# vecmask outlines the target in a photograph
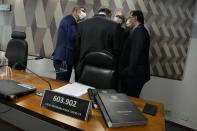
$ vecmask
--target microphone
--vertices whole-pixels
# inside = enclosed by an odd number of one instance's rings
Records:
[[[49,85],[50,89],[51,91],[52,89],[52,87],[49,81],[40,76],[28,68],[26,67],[27,70],[39,78],[44,81]],[[25,67],[25,66],[22,62],[17,62],[11,67],[14,68],[18,65],[23,66],[21,67]],[[43,96],[43,93],[39,92],[36,92],[36,95],[41,96]],[[5,64],[4,66],[6,66]],[[1,66],[0,65],[0,67],[1,67]]]
[[[48,83],[48,84],[50,88],[51,91],[52,89],[52,87],[49,81],[48,81],[34,72],[28,68],[26,67],[27,70],[31,72],[31,73],[35,75],[47,83]],[[14,68],[18,65],[20,65],[24,67],[26,66],[22,63],[20,62],[18,62],[16,63],[12,66]]]

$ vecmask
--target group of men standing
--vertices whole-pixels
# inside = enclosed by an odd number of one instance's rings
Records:
[[[119,78],[121,82],[121,90],[125,93],[130,96],[139,97],[142,88],[145,83],[150,79],[149,54],[150,40],[148,32],[144,26],[144,18],[142,12],[138,10],[131,11],[126,23],[126,29],[122,27],[122,26],[125,21],[125,16],[121,13],[117,13],[112,21],[111,17],[112,15],[110,9],[106,8],[101,8],[93,17],[83,20],[86,16],[86,9],[83,7],[75,7],[72,12],[72,14],[66,16],[61,20],[58,31],[58,37],[57,41],[56,48],[53,54],[54,66],[57,72],[62,64],[62,63],[66,61],[67,67],[67,72],[58,72],[56,75],[56,79],[67,81],[69,82],[73,66],[75,67],[76,79],[80,75],[81,65],[85,57],[89,52],[94,51],[105,50],[109,52],[118,60],[117,65]]]

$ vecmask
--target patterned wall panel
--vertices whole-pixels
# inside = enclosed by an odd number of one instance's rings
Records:
[[[0,12],[0,49],[5,51],[7,43],[10,39],[11,32],[14,30],[25,31],[27,35],[27,39],[29,46],[29,55],[41,55],[46,57],[50,57],[55,47],[56,42],[57,38],[57,31],[60,21],[64,15],[71,13],[72,9],[75,5],[81,5],[87,8],[88,17],[93,16],[96,11],[101,7],[109,7],[113,13],[117,11],[122,11],[128,17],[130,10],[139,9],[143,11],[145,18],[145,25],[150,33],[151,39],[150,55],[151,67],[151,74],[157,76],[170,78],[177,79],[182,79],[188,47],[191,32],[194,9],[195,0],[124,0],[4,0],[4,3],[10,3],[12,6],[12,12]]]

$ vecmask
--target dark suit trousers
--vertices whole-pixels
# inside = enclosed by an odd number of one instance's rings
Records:
[[[143,82],[145,81],[139,78],[135,78],[135,77],[133,78],[128,78],[124,80],[122,80],[122,92],[128,94],[126,95],[136,97],[138,98],[142,89],[144,84],[146,84]]]
[[[69,82],[70,80],[71,75],[72,71],[72,65],[68,64],[67,65],[64,70],[68,70],[65,72],[66,71],[62,72],[61,71],[60,66],[62,69],[61,64],[62,66],[62,61],[58,60],[54,60],[53,63],[55,69],[57,73],[56,74],[56,79],[59,80],[65,81]]]

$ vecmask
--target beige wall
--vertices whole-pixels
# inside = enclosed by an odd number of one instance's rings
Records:
[[[12,12],[0,12],[0,49],[5,50],[8,42],[10,39],[10,35],[13,30],[25,31],[27,35],[27,39],[29,47],[29,55],[41,55],[46,57],[50,57],[55,47],[56,42],[57,38],[57,31],[59,23],[63,16],[69,14],[75,5],[81,5],[86,7],[88,11],[88,17],[93,16],[96,11],[101,7],[109,7],[113,13],[117,11],[122,11],[127,17],[131,9],[139,9],[143,11],[145,18],[145,25],[150,32],[151,40],[150,56],[151,66],[151,73],[152,75],[176,79],[182,79],[190,36],[194,9],[195,0],[146,0],[148,1],[140,0],[73,0],[4,0],[4,3],[10,3],[12,6]]]

